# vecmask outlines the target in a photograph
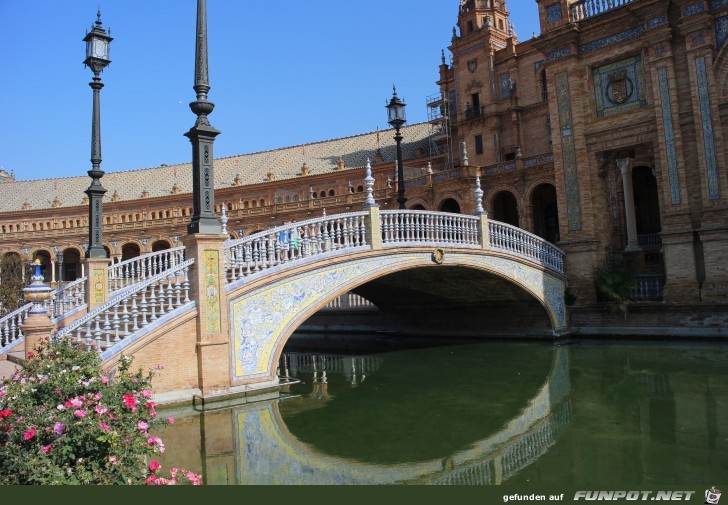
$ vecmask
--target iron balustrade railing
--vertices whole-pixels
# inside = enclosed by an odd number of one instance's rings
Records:
[[[148,279],[181,263],[185,260],[184,251],[184,246],[174,248],[143,255],[110,266],[108,270],[108,289],[110,294],[113,294],[120,290],[144,280]]]
[[[663,291],[665,280],[664,275],[660,274],[642,274],[637,276],[637,285],[634,289],[627,291],[627,298],[638,301],[661,301],[663,298]]]
[[[367,229],[365,221],[368,212],[340,214],[298,222],[291,223],[226,243],[225,256],[228,283],[280,265],[334,251],[345,251],[367,246]]]
[[[168,269],[117,293],[116,296],[56,333],[54,339],[66,338],[86,344],[88,349],[95,349],[100,353],[122,341],[131,338],[137,332],[165,315],[190,302],[189,295],[189,268],[194,262],[194,258],[175,265]]]
[[[474,216],[470,216],[440,212],[430,212],[403,210],[382,211],[381,216],[382,239],[384,247],[407,244],[438,245],[451,245],[461,247],[480,247],[478,228],[479,218]]]
[[[570,5],[571,19],[572,22],[581,21],[595,16],[603,14],[612,10],[634,2],[637,0],[580,0]]]
[[[545,240],[520,228],[501,222],[489,221],[490,244],[492,248],[510,253],[554,270],[563,274],[564,258],[565,253],[559,248]]]
[[[661,236],[658,234],[638,234],[638,243],[641,247],[652,248],[662,248],[662,243]]]

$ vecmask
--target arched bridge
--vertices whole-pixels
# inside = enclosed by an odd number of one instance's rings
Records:
[[[122,354],[133,355],[148,367],[163,361],[171,373],[158,379],[160,391],[220,392],[254,384],[265,387],[277,385],[276,365],[289,336],[312,315],[346,292],[358,291],[381,308],[418,297],[425,313],[444,300],[451,304],[433,318],[460,321],[457,306],[469,303],[478,310],[503,300],[525,300],[545,316],[554,335],[566,330],[564,255],[559,248],[519,228],[489,220],[486,213],[473,216],[424,211],[382,211],[375,205],[362,211],[295,222],[222,244],[220,235],[207,238],[218,245],[203,244],[192,234],[184,247],[149,254],[91,273],[86,281],[86,305],[68,304],[75,318],[71,323],[66,314],[58,313],[55,320],[67,319],[54,337],[81,340],[100,351],[105,366],[114,367]],[[26,308],[0,321],[0,357],[20,347]],[[58,300],[72,300],[71,294],[61,292]]]
[[[563,274],[563,252],[543,239],[510,225],[489,220],[486,214],[470,216],[433,212],[397,210],[380,212],[376,206],[365,211],[318,218],[299,223],[293,223],[226,243],[227,297],[230,301],[231,365],[233,383],[274,377],[276,363],[288,338],[303,322],[336,297],[393,274],[411,270],[456,267],[465,271],[482,272],[500,278],[540,303],[547,313],[553,332],[558,333],[568,328],[564,296],[566,280]]]

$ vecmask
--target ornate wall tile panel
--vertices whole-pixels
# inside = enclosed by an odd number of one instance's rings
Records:
[[[595,91],[595,99],[597,116],[602,117],[627,111],[642,107],[647,105],[644,72],[641,56],[635,57],[623,60],[604,66],[592,69]]]
[[[547,61],[551,62],[565,57],[570,54],[570,47],[565,47],[558,50],[551,51],[547,55]]]
[[[560,3],[556,3],[546,7],[547,22],[550,24],[556,23],[562,19],[562,9]]]
[[[663,16],[660,16],[648,19],[646,23],[647,29],[652,29],[665,24],[666,22],[666,18],[663,14]]]
[[[671,201],[673,205],[678,205],[681,201],[678,174],[677,160],[671,103],[667,68],[663,67],[658,70],[658,77],[659,85],[665,144],[668,175],[671,193]]]
[[[500,92],[502,100],[510,97],[510,79],[509,74],[505,73],[500,75]]]
[[[686,17],[702,12],[704,9],[704,5],[702,1],[696,3],[688,5],[683,8],[683,16]]]
[[[577,231],[581,229],[581,219],[580,196],[578,183],[573,130],[572,112],[568,79],[568,75],[564,72],[555,76],[559,118],[566,193],[568,223],[570,231]]]
[[[616,34],[581,45],[579,48],[579,53],[587,53],[598,50],[641,36],[645,31],[645,26],[643,25]]]
[[[709,8],[712,10],[715,10],[725,6],[728,6],[728,0],[711,0],[709,4]]]
[[[720,198],[715,149],[711,105],[708,84],[708,78],[706,66],[705,57],[699,57],[695,60],[698,89],[698,94],[700,102],[701,120],[706,162],[708,189],[709,199],[716,200]]]
[[[719,51],[728,39],[728,15],[715,18],[716,44],[717,48]]]
[[[220,333],[221,329],[220,298],[219,273],[219,252],[216,250],[206,250],[204,253],[204,277],[206,297],[205,301],[207,318],[206,329],[209,334]]]

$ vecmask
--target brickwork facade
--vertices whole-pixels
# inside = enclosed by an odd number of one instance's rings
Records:
[[[659,279],[662,301],[672,305],[728,302],[728,168],[724,137],[728,121],[728,4],[722,0],[622,0],[609,3],[592,0],[537,0],[542,35],[520,42],[510,21],[505,0],[461,0],[458,8],[458,25],[449,48],[451,63],[443,56],[439,71],[440,96],[427,104],[436,113],[432,123],[404,126],[407,207],[473,214],[475,177],[480,176],[484,194],[483,205],[493,219],[512,223],[557,243],[566,253],[566,271],[579,306],[597,302],[594,273],[609,246],[623,252],[631,239],[640,246],[628,257],[639,277]],[[229,234],[235,238],[291,221],[361,209],[365,198],[363,179],[366,158],[372,159],[376,198],[382,209],[397,209],[393,131],[382,131],[300,147],[215,160],[218,212],[226,206]],[[108,188],[103,236],[110,258],[115,262],[143,253],[180,245],[191,215],[191,181],[189,164],[105,175],[103,184]],[[84,274],[81,260],[87,236],[87,202],[82,201],[87,177],[64,179],[54,188],[54,180],[13,182],[9,175],[3,186],[10,196],[0,204],[0,253],[39,257],[45,264],[47,281],[57,280],[51,242],[65,247],[64,281]],[[27,195],[57,194],[50,206]],[[624,184],[623,165],[633,184]]]

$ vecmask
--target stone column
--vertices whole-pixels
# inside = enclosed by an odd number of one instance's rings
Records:
[[[82,260],[82,274],[85,265],[85,274],[87,278],[85,284],[86,304],[87,302],[89,312],[93,310],[106,302],[108,298],[108,275],[107,271],[111,260],[106,258],[86,258]]]
[[[197,326],[197,341],[198,385],[203,398],[212,394],[228,392],[231,386],[230,355],[230,341],[229,302],[224,288],[226,283],[225,257],[224,243],[228,237],[224,234],[213,234],[197,233],[185,235],[182,240],[185,247],[186,259],[195,259],[189,273],[190,289],[190,297],[196,302],[198,311]]]
[[[632,160],[628,158],[616,160],[618,168],[621,171],[622,177],[624,196],[625,214],[626,221],[628,242],[624,252],[637,252],[641,251],[638,240],[636,221],[632,175]]]
[[[51,279],[50,283],[54,283],[56,282],[55,269],[56,262],[54,260],[50,260]]]

